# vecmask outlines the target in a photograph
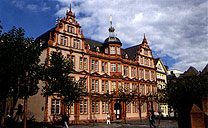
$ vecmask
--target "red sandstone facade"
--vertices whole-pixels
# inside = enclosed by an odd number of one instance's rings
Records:
[[[134,119],[139,118],[139,105],[141,108],[141,117],[146,118],[151,104],[156,112],[159,109],[154,101],[150,104],[150,99],[148,100],[144,98],[146,95],[157,94],[156,75],[155,65],[152,54],[145,36],[141,44],[128,48],[122,50],[122,43],[114,34],[115,29],[111,26],[109,29],[109,36],[103,43],[88,39],[85,38],[81,28],[70,8],[70,10],[66,12],[66,16],[58,21],[56,27],[37,38],[37,40],[41,42],[41,46],[45,48],[40,58],[43,63],[45,58],[49,57],[50,53],[54,51],[61,51],[63,55],[74,62],[75,73],[69,75],[76,81],[83,78],[86,78],[86,91],[92,95],[89,96],[82,99],[79,103],[74,103],[71,107],[70,121],[89,121],[93,120],[102,121],[106,120],[107,113],[109,112],[112,120],[125,118],[124,117],[125,104],[119,100],[119,97],[114,97],[110,104],[105,100],[101,99],[95,94],[103,94],[107,92],[111,93],[117,91],[121,87],[127,88],[129,90],[136,90],[141,97],[134,100],[126,106],[127,119]],[[43,98],[39,92],[37,95],[30,98],[29,100],[28,107],[35,116],[36,120],[40,121],[44,120],[50,122],[61,117],[64,113],[64,107],[61,103],[61,99],[55,96],[47,97]],[[38,98],[42,100],[35,110],[31,104],[38,103]],[[43,82],[38,85],[41,87]],[[38,106],[41,109],[37,109]]]

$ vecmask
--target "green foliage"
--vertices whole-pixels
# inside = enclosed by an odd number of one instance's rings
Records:
[[[23,96],[25,91],[21,91],[23,92],[21,93],[18,92],[23,88],[17,88],[18,79],[20,79],[24,81],[26,79],[25,76],[26,72],[28,72],[30,78],[36,81],[37,82],[33,82],[33,86],[31,92],[37,92],[37,83],[39,67],[38,65],[39,61],[39,57],[41,52],[39,44],[34,42],[33,38],[31,38],[25,37],[25,33],[24,29],[20,28],[16,29],[18,28],[13,27],[8,33],[3,33],[5,34],[0,35],[0,72],[1,76],[0,81],[0,100],[4,99],[5,98],[10,94],[12,94],[20,98]],[[33,95],[36,93],[30,93],[27,95]]]
[[[198,103],[196,102],[202,98],[200,97],[207,96],[208,94],[208,79],[207,75],[201,75],[197,76],[192,76],[180,78],[174,78],[168,82],[167,91],[167,99],[169,104],[173,106],[174,108],[178,109],[186,107],[186,105],[191,105],[191,107],[193,103]]]
[[[177,78],[175,77],[170,80],[169,81],[168,83],[166,92],[168,104],[174,108],[178,113],[178,126],[182,128],[185,127],[191,127],[190,114],[191,109],[193,104],[197,104],[200,108],[202,108],[201,103],[201,98],[207,96],[208,96],[208,75],[201,75],[195,76],[197,75],[193,76],[189,76],[187,77]]]
[[[42,66],[43,70],[43,79],[46,83],[42,90],[44,95],[46,96],[47,95],[51,96],[55,94],[63,98],[62,101],[62,103],[66,105],[70,105],[74,102],[77,102],[79,99],[84,93],[83,92],[83,88],[84,82],[85,81],[81,80],[77,82],[73,81],[69,76],[73,71],[73,66],[72,62],[67,60],[62,54],[61,56],[61,52],[52,52],[50,58],[48,59],[46,59],[45,64]]]

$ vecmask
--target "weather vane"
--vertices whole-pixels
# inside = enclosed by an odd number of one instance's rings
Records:
[[[110,22],[112,28],[112,16],[110,16]]]

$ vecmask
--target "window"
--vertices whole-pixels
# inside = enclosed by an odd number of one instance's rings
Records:
[[[116,72],[116,64],[115,63],[111,63],[111,72]]]
[[[112,81],[112,91],[116,91],[116,82],[114,81]]]
[[[148,55],[148,50],[146,49],[144,49],[144,54],[147,55]]]
[[[146,88],[147,94],[150,94],[151,92],[149,84],[148,87],[146,84]]]
[[[149,66],[149,59],[147,57],[147,64],[145,64]]]
[[[143,64],[143,57],[140,57],[140,63]]]
[[[91,88],[92,91],[94,91],[98,92],[98,80],[92,79]]]
[[[109,90],[108,85],[108,81],[105,82],[105,87],[107,93]]]
[[[82,69],[83,69],[83,59],[84,58],[80,57],[80,63],[79,68]]]
[[[106,111],[106,107],[105,102],[102,102],[102,112],[105,113]]]
[[[68,26],[68,32],[73,33],[74,33],[74,27],[70,26]]]
[[[107,101],[103,101],[102,104],[102,112],[104,113],[108,113],[108,105]]]
[[[150,65],[152,68],[152,60],[150,60]]]
[[[117,47],[117,55],[120,55],[120,47]]]
[[[137,84],[132,84],[132,88],[133,90],[137,90]]]
[[[127,112],[131,113],[129,112],[131,112],[131,103],[130,102],[126,102],[127,108]]]
[[[76,48],[76,39],[74,39],[73,42],[73,47]]]
[[[131,77],[134,77],[134,68],[132,66],[131,71]]]
[[[118,82],[118,88],[121,89],[122,87],[121,82]]]
[[[106,81],[102,80],[102,92],[106,91],[105,90],[105,82]]]
[[[80,113],[83,114],[83,100],[81,100],[80,103]]]
[[[100,102],[96,101],[96,113],[99,113],[99,103]]]
[[[92,79],[92,86],[91,90],[94,91],[95,91],[95,81],[96,80]]]
[[[68,110],[68,106],[67,109],[67,116],[69,111],[70,115],[71,114],[74,114],[74,105],[73,103],[70,107],[70,110]]]
[[[138,112],[138,105],[137,101],[134,101],[133,104],[133,112]]]
[[[124,75],[127,75],[127,77],[129,72],[128,71],[128,66],[124,66]]]
[[[95,84],[96,88],[96,92],[100,91],[97,89],[99,89],[98,86],[98,80],[96,80],[96,86]]]
[[[124,86],[125,89],[129,92],[130,91],[130,87],[129,83],[125,83]]]
[[[83,89],[84,87],[83,91],[87,91],[87,79],[85,78],[80,78],[80,82],[81,80],[83,84]]]
[[[71,62],[72,62],[74,69],[75,67],[75,56],[71,56]],[[70,57],[69,56],[69,58],[70,58]]]
[[[146,112],[146,108],[144,107],[146,107],[145,103],[141,103],[143,104],[141,107],[141,112]]]
[[[84,69],[87,69],[87,58],[84,58]]]
[[[149,70],[145,70],[145,79],[149,80]]]
[[[107,61],[105,64],[105,71],[107,74]]]
[[[110,54],[115,54],[115,46],[111,46],[110,49]]]
[[[94,70],[94,60],[92,60],[91,69]]]
[[[92,101],[92,111],[94,114],[95,110],[95,102],[97,101]]]
[[[118,66],[118,72],[121,72],[121,65],[120,64],[116,65]]]
[[[87,100],[84,100],[84,112],[86,115],[87,111]]]
[[[98,61],[95,61],[95,70],[98,71]]]
[[[51,114],[55,115],[56,114],[60,114],[61,113],[60,110],[61,110],[60,107],[60,100],[56,99],[52,99],[51,113]]]
[[[155,76],[153,71],[151,71],[151,80],[152,80],[156,79],[154,78]]]
[[[63,45],[64,45],[64,38],[65,37],[61,36],[61,40],[60,44]]]
[[[144,73],[143,69],[140,69],[140,78],[143,79],[144,79]]]
[[[140,85],[140,93],[141,95],[145,95],[145,90],[144,85]]]
[[[105,70],[105,64],[106,63],[102,62],[102,72],[106,71]]]
[[[102,92],[107,92],[108,90],[108,81],[106,81],[102,80]]]
[[[74,33],[74,27],[71,27],[71,33]]]
[[[64,44],[62,45],[67,46],[67,38],[65,36],[64,40]]]
[[[80,44],[78,39],[77,42],[77,47],[75,48],[80,49]]]

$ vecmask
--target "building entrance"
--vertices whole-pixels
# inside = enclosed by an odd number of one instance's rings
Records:
[[[114,105],[114,111],[116,118],[117,119],[121,119],[121,105],[119,100],[118,99]]]

